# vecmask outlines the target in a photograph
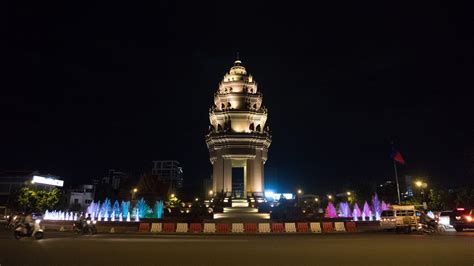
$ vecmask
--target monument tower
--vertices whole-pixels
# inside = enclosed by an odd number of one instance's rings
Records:
[[[251,196],[263,196],[264,188],[264,165],[267,159],[268,149],[271,143],[271,137],[268,126],[266,126],[267,116],[267,110],[262,104],[263,96],[258,90],[257,83],[247,71],[238,57],[229,72],[225,74],[214,95],[214,104],[209,110],[209,117],[210,123],[209,132],[206,136],[206,142],[210,155],[210,161],[213,166],[213,192],[218,193],[224,192],[225,197],[245,199]]]

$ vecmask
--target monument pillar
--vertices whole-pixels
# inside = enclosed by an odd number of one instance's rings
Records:
[[[242,65],[241,61],[237,59],[233,66],[220,83],[217,91],[214,95],[214,104],[209,110],[209,118],[210,122],[209,131],[206,137],[206,142],[210,155],[210,160],[213,165],[213,189],[215,193],[226,192],[228,197],[233,191],[232,173],[233,167],[243,168],[243,187],[242,196],[263,196],[264,188],[264,164],[267,159],[267,154],[271,141],[271,134],[266,124],[268,113],[263,104],[263,95],[258,90],[257,83]]]

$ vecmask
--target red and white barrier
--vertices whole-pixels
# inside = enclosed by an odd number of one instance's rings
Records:
[[[257,224],[255,223],[245,223],[244,226],[244,232],[247,233],[257,233],[258,231]]]
[[[215,223],[205,223],[204,226],[204,233],[215,233],[216,231],[216,227]]]
[[[310,229],[312,233],[322,233],[321,223],[317,222],[313,222],[311,223],[310,224]]]
[[[258,226],[258,232],[261,233],[270,233],[271,231],[270,223],[259,223]]]
[[[295,233],[297,232],[296,228],[295,223],[286,223],[284,224],[285,230],[285,232],[290,233]]]
[[[202,231],[202,224],[200,223],[191,223],[190,225],[189,232],[194,233],[201,233]]]
[[[271,226],[271,231],[274,233],[283,233],[285,232],[283,223],[272,223]]]
[[[230,232],[230,228],[229,224],[225,223],[218,223],[216,226],[216,232],[219,233],[228,233]]]
[[[336,232],[344,232],[346,231],[345,227],[344,222],[335,222],[334,224],[334,228]]]
[[[334,232],[334,230],[333,223],[331,222],[322,222],[322,229],[324,233],[330,233]]]
[[[351,222],[346,222],[345,224],[347,233],[348,232],[357,232],[357,227],[355,222],[353,221],[349,221]]]
[[[150,223],[140,223],[139,225],[138,232],[141,233],[146,233],[150,232]]]
[[[345,222],[320,222],[274,223],[203,223],[145,223],[143,222],[138,224],[138,232],[141,233],[203,233],[281,233],[322,233],[345,232],[357,232],[357,224],[353,221],[349,221]],[[115,232],[115,228],[111,231]]]
[[[186,223],[178,223],[176,227],[176,233],[187,233],[188,231],[188,224]]]
[[[297,232],[304,233],[305,233],[309,231],[308,227],[308,223],[304,222],[300,222],[298,223],[297,224]]]
[[[163,228],[162,232],[169,233],[174,233],[175,231],[175,224],[173,223],[165,223],[163,224]]]
[[[152,223],[150,232],[153,233],[158,233],[162,232],[162,223]]]

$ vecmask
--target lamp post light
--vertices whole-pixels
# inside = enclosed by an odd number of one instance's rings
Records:
[[[132,192],[132,196],[131,200],[133,203],[135,195],[138,191],[138,189],[137,188],[133,188]]]
[[[332,195],[328,194],[330,195],[327,195],[328,199],[331,200],[332,199]]]
[[[213,190],[210,190],[208,193],[210,197],[212,197],[214,193]]]
[[[425,201],[425,196],[424,189],[427,188],[427,183],[420,180],[419,180],[415,182],[415,185],[420,189],[420,193],[422,197],[422,200]]]

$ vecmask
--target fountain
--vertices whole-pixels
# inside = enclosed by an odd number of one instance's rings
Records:
[[[146,213],[149,208],[145,201],[143,197],[142,197],[138,202],[135,216],[138,217],[144,218],[146,214]]]
[[[335,218],[337,217],[337,213],[336,209],[333,204],[332,202],[329,202],[326,209],[325,216],[327,218]]]
[[[342,217],[351,217],[351,213],[349,205],[349,203],[345,202],[341,202],[339,205],[339,212],[340,212],[339,216]]]
[[[43,219],[46,220],[58,220],[73,221],[77,220],[77,214],[71,212],[53,211],[46,210],[44,214],[43,215]]]
[[[370,215],[370,209],[368,204],[366,200],[363,207],[362,216],[362,220],[365,221],[366,219],[366,218],[370,217],[371,213]]]
[[[155,202],[154,211],[154,218],[158,218],[158,219],[162,218],[164,210],[164,205],[163,201],[157,201]]]
[[[139,211],[137,207],[135,210],[135,222],[139,222]]]
[[[113,206],[111,206],[111,199],[106,198],[102,204],[100,201],[96,202],[91,202],[84,214],[87,218],[89,215],[92,221],[110,221],[114,222],[119,221],[121,222],[125,220],[129,222],[133,220],[137,222],[142,218],[162,218],[164,209],[164,205],[163,201],[156,201],[153,209],[148,206],[143,197],[138,201],[137,206],[131,209],[130,205],[130,201],[121,201],[115,200]],[[81,216],[74,212],[52,211],[46,210],[44,214],[44,220],[56,220],[75,221]]]
[[[121,207],[122,211],[122,213],[121,211],[123,217],[127,217],[127,216],[129,212],[130,202],[128,201],[129,202],[122,201]]]
[[[115,200],[113,207],[112,216],[114,216],[114,221],[116,217],[116,215],[117,217],[120,212],[120,205],[118,201],[119,200]]]
[[[372,206],[375,213],[375,220],[380,220],[380,216],[382,211],[382,206],[380,201],[379,201],[377,193],[376,192],[372,198]]]
[[[353,213],[354,221],[358,221],[359,217],[361,217],[361,211],[357,203],[354,204]]]

